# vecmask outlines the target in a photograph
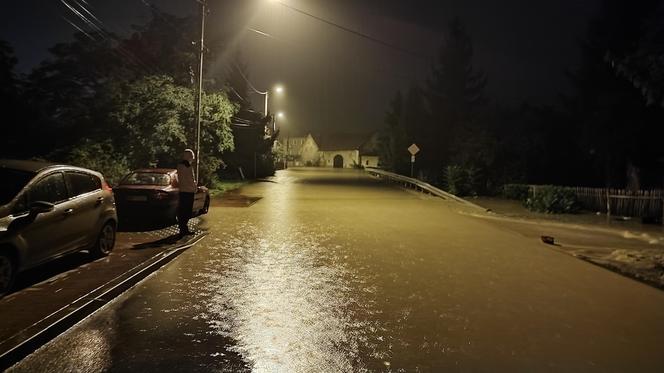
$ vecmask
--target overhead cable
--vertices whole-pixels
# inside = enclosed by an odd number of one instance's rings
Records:
[[[280,5],[293,11],[316,20],[343,31],[365,39],[388,48],[395,50],[419,59],[429,60],[429,57],[404,48],[400,46],[382,40],[375,37],[347,27],[300,9],[296,8],[281,1],[277,1]]]

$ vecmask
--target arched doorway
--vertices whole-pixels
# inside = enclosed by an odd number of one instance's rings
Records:
[[[336,168],[343,168],[344,166],[344,161],[342,156],[340,155],[336,155],[333,159],[333,167]]]

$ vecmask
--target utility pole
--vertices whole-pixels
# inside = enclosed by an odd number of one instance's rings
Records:
[[[267,118],[268,114],[268,104],[269,94],[269,90],[268,90],[266,91],[265,92],[265,99],[264,114]]]
[[[201,126],[202,95],[203,85],[203,62],[205,47],[204,43],[205,31],[205,18],[207,14],[207,7],[206,0],[197,0],[201,5],[201,37],[199,45],[199,60],[198,83],[198,94],[196,104],[196,109],[197,113],[196,120],[196,180],[200,183],[200,177],[199,173],[200,165],[200,148]]]

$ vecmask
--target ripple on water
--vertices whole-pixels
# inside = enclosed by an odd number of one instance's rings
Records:
[[[367,347],[370,342],[365,333],[375,330],[374,322],[358,317],[358,305],[375,304],[366,298],[374,293],[372,288],[358,300],[353,294],[353,289],[358,288],[363,279],[348,270],[338,255],[339,247],[325,247],[302,227],[290,227],[288,232],[273,232],[265,239],[265,233],[247,225],[237,234],[226,238],[222,246],[215,242],[210,250],[223,260],[207,260],[208,269],[204,275],[205,292],[211,294],[206,305],[208,314],[198,316],[205,319],[213,332],[233,339],[237,343],[232,349],[244,357],[256,372],[366,371],[359,350]],[[375,353],[376,357],[385,359],[386,353]],[[359,282],[352,285],[349,281]]]

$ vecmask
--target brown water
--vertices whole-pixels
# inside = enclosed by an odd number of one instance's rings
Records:
[[[308,170],[283,171],[273,182],[246,186],[242,194],[264,197],[248,208],[214,208],[206,219],[210,235],[193,249],[125,295],[15,367],[15,371],[54,371],[86,366],[86,371],[168,370],[173,371],[338,372],[373,371],[398,372],[459,371],[657,371],[664,369],[661,348],[664,344],[664,293],[545,248],[534,240],[457,213],[460,205],[385,186],[358,171]]]

